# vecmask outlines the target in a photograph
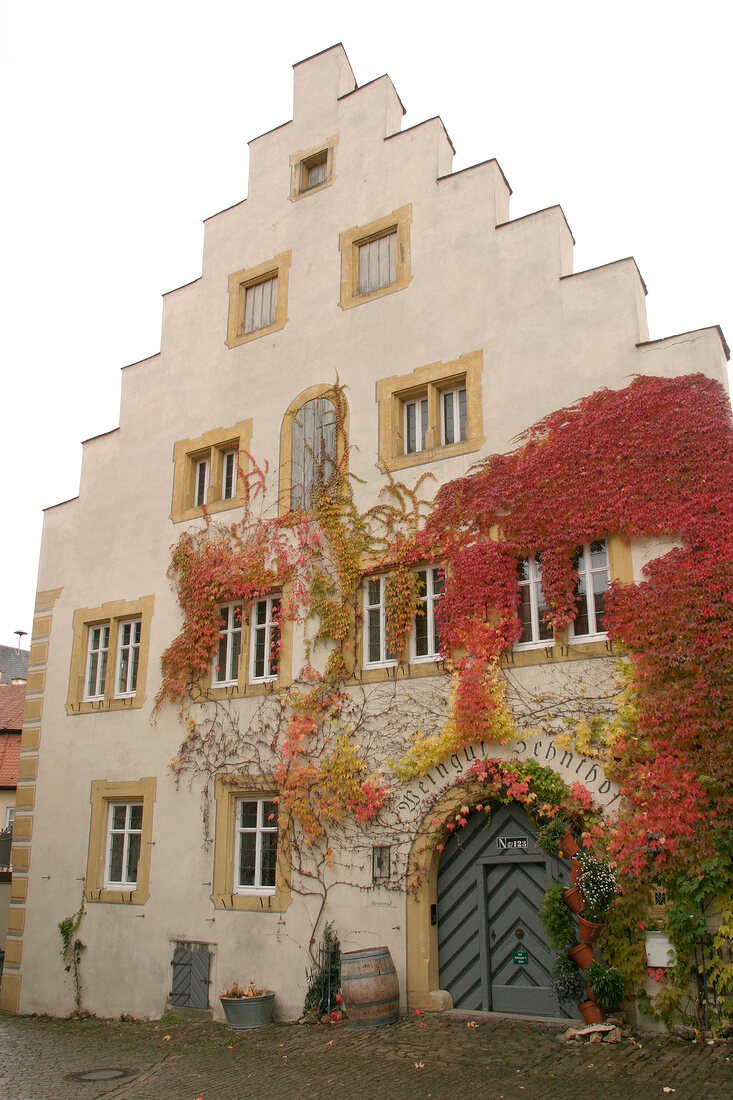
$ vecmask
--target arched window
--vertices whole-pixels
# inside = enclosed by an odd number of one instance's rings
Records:
[[[327,486],[335,476],[337,453],[336,411],[333,402],[324,397],[317,397],[304,403],[293,417],[292,425],[291,476],[291,496],[290,505],[292,509],[309,509],[312,504],[312,495],[315,488]]]

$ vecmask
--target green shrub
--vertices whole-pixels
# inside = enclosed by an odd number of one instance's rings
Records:
[[[548,946],[559,951],[565,952],[574,945],[577,939],[573,917],[564,899],[564,888],[562,884],[556,883],[549,887],[545,894],[540,907],[540,916],[547,935]]]

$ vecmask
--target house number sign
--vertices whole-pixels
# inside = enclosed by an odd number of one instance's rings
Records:
[[[497,845],[499,850],[518,849],[528,849],[528,837],[497,837]]]

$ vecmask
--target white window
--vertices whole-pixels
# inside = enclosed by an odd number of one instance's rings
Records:
[[[195,473],[194,500],[194,507],[202,507],[206,502],[206,498],[209,481],[209,457],[196,460]]]
[[[466,389],[464,387],[441,392],[441,440],[443,445],[466,441],[467,417]]]
[[[232,499],[236,494],[237,472],[238,474],[238,452],[234,450],[230,450],[223,453],[222,458],[222,500]]]
[[[444,577],[442,569],[436,566],[430,566],[416,571],[421,608],[414,621],[411,643],[413,661],[433,660],[440,655],[440,642],[436,611],[437,603],[444,586]]]
[[[315,398],[303,404],[294,417],[292,428],[291,467],[291,506],[292,510],[309,509],[312,505],[312,496],[314,488],[327,486],[332,480],[336,471],[337,434],[336,427],[336,411],[332,402],[325,398]]]
[[[554,644],[554,637],[552,631],[544,620],[543,616],[547,608],[541,585],[541,558],[539,554],[532,558],[519,560],[517,569],[520,597],[518,616],[522,625],[522,632],[519,642],[515,644],[515,649],[534,648]]]
[[[390,232],[359,246],[359,294],[366,294],[396,282],[397,276],[397,232],[396,228]]]
[[[403,428],[406,454],[416,453],[426,449],[426,436],[428,425],[428,398],[426,396],[403,402],[403,411],[404,421]]]
[[[278,832],[278,805],[273,799],[237,799],[236,820],[235,893],[257,893],[274,894],[276,879]]]
[[[8,829],[13,827],[15,818],[15,806],[9,806],[5,808],[4,825],[4,829]]]
[[[273,325],[275,321],[275,313],[277,301],[277,290],[278,278],[275,276],[246,287],[245,298],[244,333],[248,334]]]
[[[388,650],[386,638],[386,623],[385,598],[387,575],[382,575],[367,578],[364,583],[364,642],[365,666],[388,666],[396,663],[397,654]]]
[[[223,605],[219,609],[219,639],[213,677],[214,685],[229,685],[238,683],[239,658],[241,651],[243,605],[241,603],[232,603]]]
[[[581,546],[575,551],[574,565],[578,572],[578,583],[576,589],[577,616],[570,626],[570,637],[574,639],[600,637],[605,637],[605,625],[604,621],[605,599],[610,580],[607,548],[605,538]]]
[[[106,624],[90,627],[88,633],[88,643],[87,662],[85,682],[85,699],[89,700],[103,698],[105,690],[107,659],[109,645],[110,625]]]
[[[116,682],[116,696],[134,695],[136,691],[141,637],[141,619],[120,622],[118,626],[118,648]]]
[[[274,680],[277,676],[279,654],[281,597],[271,596],[254,602],[251,614],[250,673],[250,681]]]
[[[141,850],[143,803],[111,803],[109,809],[109,818],[106,887],[120,887],[134,889],[137,885],[137,873]]]

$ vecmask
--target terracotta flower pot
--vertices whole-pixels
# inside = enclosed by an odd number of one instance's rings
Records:
[[[604,922],[598,923],[589,921],[579,915],[578,917],[579,931],[579,938],[582,943],[589,945],[595,943],[602,930],[605,926]]]
[[[590,1025],[593,1024],[603,1023],[605,1019],[605,1012],[595,1000],[588,999],[578,1006],[580,1012],[586,1024]]]
[[[579,847],[574,839],[569,829],[562,838],[561,843],[561,850],[564,857],[575,857],[579,852]]]
[[[572,948],[568,953],[573,962],[583,971],[587,970],[593,963],[597,961],[595,954],[591,946],[585,943],[581,943]]]
[[[574,885],[564,891],[564,899],[570,911],[578,915],[585,906],[585,902],[578,886]]]
[[[580,878],[582,871],[582,864],[577,858],[573,857],[571,861],[571,883],[577,884]]]

